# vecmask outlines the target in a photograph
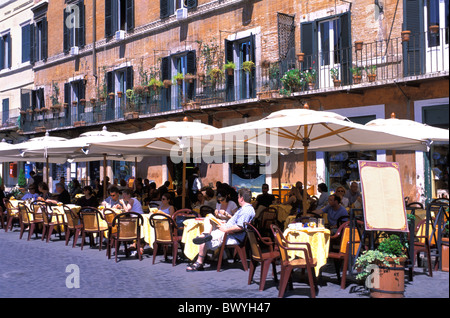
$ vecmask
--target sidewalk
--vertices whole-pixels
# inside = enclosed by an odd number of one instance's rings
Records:
[[[256,271],[253,284],[247,285],[248,272],[244,272],[240,263],[224,265],[222,271],[217,273],[215,264],[206,267],[204,272],[186,272],[187,262],[179,262],[174,268],[171,264],[171,258],[166,264],[162,255],[158,255],[154,266],[149,246],[145,248],[144,260],[140,261],[133,257],[126,259],[122,254],[116,264],[113,257],[108,260],[105,249],[100,251],[85,244],[84,251],[80,249],[81,238],[76,247],[66,246],[64,240],[59,240],[58,236],[53,236],[49,244],[34,237],[27,242],[27,232],[20,241],[18,227],[13,230],[6,233],[0,228],[0,298],[33,298],[37,297],[52,298],[120,298],[124,297],[139,298],[212,298],[219,299],[248,298],[252,299],[277,298],[278,291],[277,286],[269,275],[264,292],[259,292],[259,266]],[[405,281],[405,298],[449,298],[449,272],[434,271],[432,278],[423,272],[423,268],[416,268],[413,282]],[[368,299],[369,295],[362,285],[350,281],[345,289],[341,291],[332,263],[323,267],[323,275],[316,298],[351,298]],[[294,290],[286,290],[285,299],[300,298],[309,298],[309,287],[297,271],[294,280]]]

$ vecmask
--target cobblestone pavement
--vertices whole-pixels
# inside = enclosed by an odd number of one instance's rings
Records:
[[[125,258],[123,254],[119,254],[120,261],[115,263],[114,256],[110,259],[106,258],[105,249],[101,251],[96,248],[90,248],[88,243],[82,251],[80,248],[81,238],[75,248],[68,246],[56,236],[48,243],[34,237],[27,242],[27,232],[20,241],[18,228],[6,233],[0,229],[0,298],[108,298],[112,297],[151,298],[217,298],[221,299],[238,298],[276,298],[278,293],[277,286],[269,275],[264,292],[259,292],[259,266],[256,271],[253,284],[247,285],[248,272],[244,272],[240,262],[225,264],[222,271],[218,274],[215,264],[208,265],[203,272],[186,272],[187,262],[180,262],[173,268],[171,262],[165,262],[163,255],[158,255],[155,264],[152,265],[151,249],[147,246],[145,250],[144,259],[140,261],[134,257]],[[449,272],[434,271],[431,278],[420,268],[415,271],[414,281],[405,283],[405,298],[449,298]],[[321,283],[318,289],[317,298],[370,298],[363,286],[351,280],[345,290],[341,290],[336,278],[333,265],[329,264],[323,268]],[[294,290],[286,290],[285,299],[310,298],[309,287],[299,271],[294,280]],[[79,272],[79,280],[74,278]]]

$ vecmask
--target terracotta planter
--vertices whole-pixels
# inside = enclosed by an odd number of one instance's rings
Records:
[[[362,76],[353,76],[353,84],[360,84],[361,82],[361,80]]]
[[[437,34],[439,31],[439,25],[431,25],[429,28],[430,32],[433,34]]]
[[[91,98],[90,100],[91,104],[95,104],[96,103],[96,99],[95,98]]]
[[[203,74],[198,74],[198,78],[200,82],[203,82],[205,79],[205,74],[201,73]]]
[[[173,83],[169,80],[164,80],[163,83],[165,88],[169,88],[172,84]]]
[[[111,100],[114,99],[115,94],[113,93],[109,93],[109,97]]]
[[[387,258],[389,265],[387,266],[383,264],[378,264],[378,276],[375,272],[373,275],[373,281],[374,287],[370,289],[370,298],[403,298],[405,289],[404,284],[404,272],[405,270],[404,265],[407,258],[399,258],[400,264],[396,264],[393,258]]]
[[[177,79],[177,83],[178,85],[182,85],[183,81],[183,79]]]
[[[341,80],[333,80],[334,86],[335,87],[340,87],[341,85]]]
[[[368,74],[367,76],[369,80],[369,82],[374,82],[376,79],[376,74]]]
[[[310,90],[314,90],[315,88],[315,83],[308,83],[308,89]]]
[[[300,62],[300,63],[304,61],[304,55],[306,54],[302,53],[297,53],[298,62]]]
[[[119,91],[118,90],[117,95],[119,98],[122,98],[123,92]]]
[[[403,31],[401,33],[402,42],[407,42],[411,39],[410,38],[411,31],[407,30]]]
[[[261,63],[261,67],[264,68],[269,68],[270,66],[270,62],[267,60],[263,60]]]
[[[233,76],[234,73],[234,69],[232,68],[227,68],[227,72],[228,76]]]
[[[362,50],[363,45],[363,41],[355,41],[355,50],[358,51]]]

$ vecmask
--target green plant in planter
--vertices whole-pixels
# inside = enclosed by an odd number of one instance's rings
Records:
[[[126,92],[126,97],[131,100],[134,99],[135,95],[134,90],[132,89],[127,89]]]
[[[316,73],[315,69],[311,69],[303,72],[303,76],[307,83],[315,83],[316,79]]]
[[[393,259],[397,265],[401,263],[399,258],[406,257],[406,252],[407,244],[405,239],[399,237],[398,235],[392,234],[383,240],[379,245],[377,249],[365,251],[362,255],[358,257],[355,263],[356,268],[362,271],[355,277],[358,279],[364,279],[371,274],[372,270],[373,269],[371,265],[377,265],[384,264],[385,266],[389,266],[389,258]]]
[[[365,70],[368,76],[369,75],[376,75],[377,66],[376,65],[373,65],[366,67]]]
[[[353,76],[362,76],[362,67],[353,67],[349,70],[351,70]]]
[[[173,81],[179,83],[182,81],[183,81],[184,77],[185,76],[181,73],[177,73],[174,77],[173,75]]]
[[[158,88],[162,87],[163,83],[163,82],[155,78],[151,78],[149,82],[148,81],[148,86]]]
[[[298,90],[304,85],[304,81],[303,74],[300,70],[296,69],[290,69],[282,76],[281,81],[284,87],[280,90],[280,94],[285,95],[289,95],[294,91]]]
[[[255,67],[255,63],[252,61],[244,61],[242,64],[242,69],[246,72],[248,73],[252,71],[251,70]]]
[[[330,69],[330,74],[333,80],[339,80],[339,69],[338,67],[334,67]]]
[[[211,70],[210,68],[208,75],[210,76],[211,80],[215,81],[216,80],[222,77],[223,77],[223,71],[218,68],[212,68]]]
[[[233,71],[236,67],[236,64],[235,63],[231,61],[227,61],[227,63],[223,65],[224,70],[229,69],[233,69]]]

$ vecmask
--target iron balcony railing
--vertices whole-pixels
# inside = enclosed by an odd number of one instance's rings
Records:
[[[242,103],[259,99],[281,98],[294,94],[312,94],[322,91],[346,89],[354,87],[369,87],[388,83],[394,80],[448,75],[449,67],[449,28],[442,28],[436,33],[428,32],[417,34],[410,34],[408,39],[396,38],[368,43],[356,43],[351,47],[333,51],[321,51],[316,54],[302,56],[302,61],[284,61],[268,64],[260,63],[249,72],[236,68],[230,76],[223,69],[216,78],[210,70],[203,77],[199,73],[192,82],[185,80],[180,84],[174,83],[169,87],[144,87],[143,92],[129,99],[124,92],[122,96],[114,95],[103,100],[89,101],[78,101],[70,105],[58,105],[40,110],[22,109],[20,125],[24,132],[62,128],[138,118],[170,111],[175,112],[183,110],[188,111],[211,105],[227,103]]]

